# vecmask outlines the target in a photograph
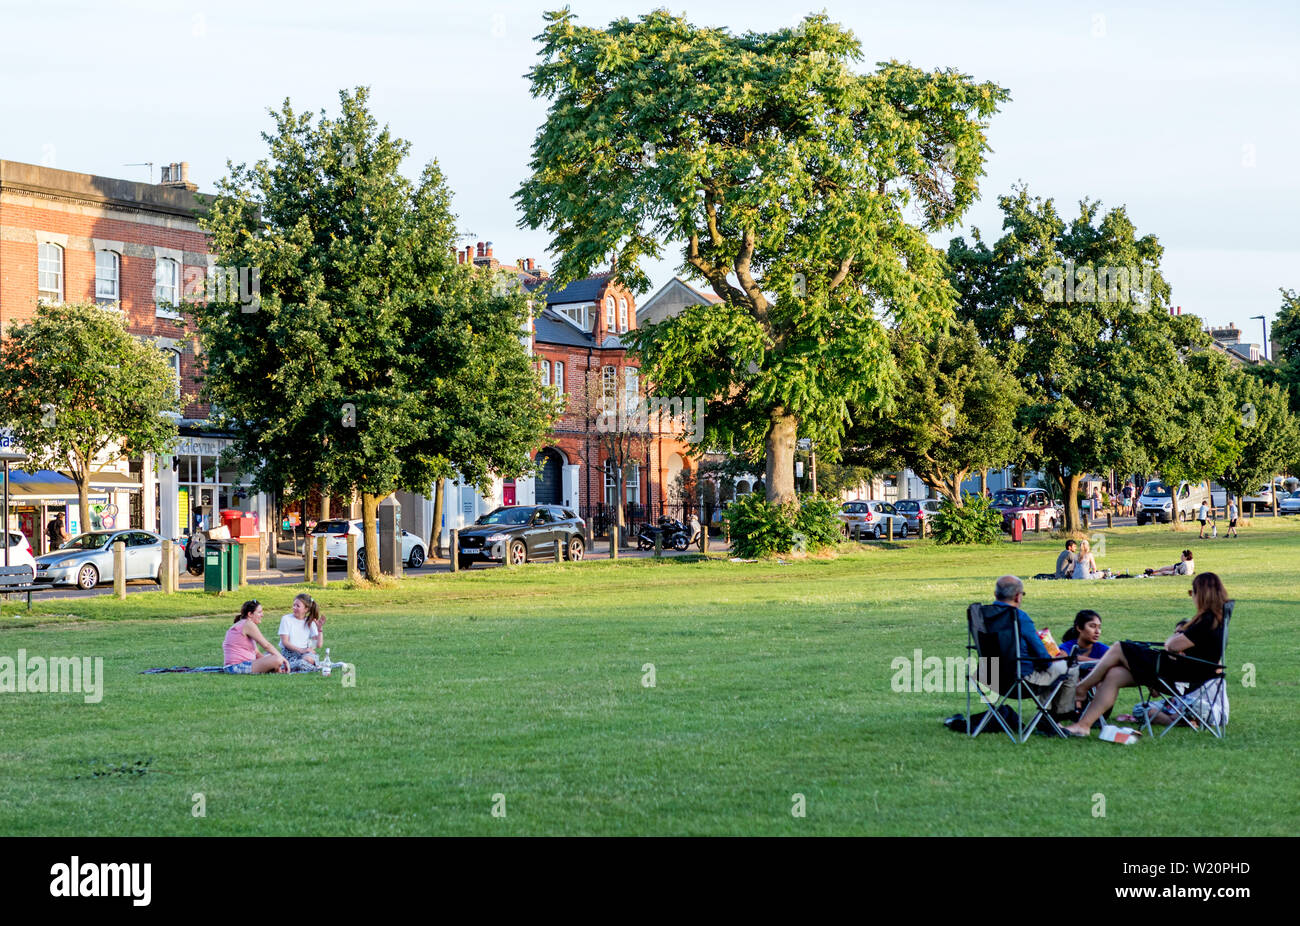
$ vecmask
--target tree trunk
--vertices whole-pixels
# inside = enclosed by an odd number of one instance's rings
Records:
[[[1079,514],[1077,494],[1081,476],[1072,472],[1069,476],[1057,477],[1063,491],[1063,502],[1065,517],[1065,533],[1079,532]]]
[[[980,470],[981,490],[981,495],[988,495],[988,478],[989,468],[984,468]]]
[[[365,556],[365,567],[367,578],[374,579],[380,575],[380,564],[377,533],[377,508],[382,499],[378,496],[370,493],[362,493],[363,521],[363,541]]]
[[[79,532],[86,532],[92,529],[89,510],[89,475],[84,471],[74,471],[74,480],[77,486],[79,509]],[[74,536],[75,532],[69,530],[69,535]]]
[[[320,497],[320,508],[319,521],[325,521],[330,520],[330,507],[331,497],[326,490],[322,486]]]
[[[445,480],[439,477],[435,484],[433,523],[429,540],[428,547],[434,554],[435,558],[441,558],[442,554],[441,542],[442,536],[441,530],[444,506]]]
[[[774,504],[797,503],[794,481],[794,458],[798,421],[783,408],[776,408],[770,415],[771,422],[766,440],[766,497],[768,502]]]

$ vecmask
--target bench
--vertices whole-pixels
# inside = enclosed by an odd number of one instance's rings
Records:
[[[31,593],[50,589],[53,586],[45,585],[35,585],[31,583],[32,571],[30,567],[24,566],[0,566],[0,594],[19,593],[26,593],[28,609],[31,608]]]

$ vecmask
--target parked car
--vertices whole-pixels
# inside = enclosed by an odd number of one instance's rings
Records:
[[[1148,482],[1139,496],[1135,512],[1137,524],[1143,525],[1149,522],[1169,523],[1176,518],[1182,522],[1195,519],[1201,505],[1210,503],[1210,489],[1206,482],[1193,484],[1183,481],[1175,489],[1156,479]]]
[[[318,522],[311,533],[311,544],[315,544],[316,538],[322,535],[326,536],[326,553],[329,560],[346,561],[347,547],[347,537],[349,533],[357,536],[357,555],[359,568],[364,571],[365,550],[364,541],[363,523],[360,519],[348,521],[342,520],[330,520]],[[426,561],[425,543],[420,537],[408,531],[402,530],[402,555],[405,565],[409,568],[418,568]]]
[[[113,581],[114,576],[114,545],[119,539],[125,543],[126,579],[151,579],[162,585],[162,537],[154,532],[130,529],[85,532],[70,540],[57,550],[36,558],[36,583],[44,583],[74,585],[84,589],[91,589],[101,582]],[[184,551],[179,543],[172,548],[179,569],[184,569]]]
[[[896,502],[894,506],[896,512],[904,515],[908,530],[919,534],[921,530],[921,523],[922,517],[927,520],[931,519],[939,511],[941,503],[939,499],[909,499]]]
[[[467,568],[475,562],[503,562],[508,555],[512,564],[524,564],[531,559],[554,560],[557,546],[569,561],[580,561],[585,553],[585,523],[571,509],[553,505],[502,507],[480,517],[473,526],[460,530],[457,554],[459,568]]]
[[[1282,480],[1278,479],[1271,485],[1265,485],[1256,493],[1244,497],[1242,501],[1242,507],[1245,512],[1257,513],[1261,509],[1271,509],[1273,502],[1273,491],[1278,492],[1279,506],[1285,494]]]
[[[1002,529],[1010,534],[1014,521],[1021,521],[1024,529],[1047,530],[1057,530],[1064,522],[1064,514],[1059,505],[1051,501],[1045,489],[1033,487],[1015,487],[994,493],[991,506],[1002,513]]]
[[[28,582],[34,582],[37,570],[34,552],[26,535],[20,531],[12,530],[9,534],[9,567],[24,566],[31,568],[31,576]],[[0,566],[4,562],[0,560]]]
[[[1289,493],[1285,497],[1280,498],[1278,509],[1280,514],[1300,514],[1300,491],[1294,491]]]
[[[877,540],[887,538],[889,530],[888,523],[893,522],[894,537],[905,539],[909,532],[908,521],[905,515],[897,511],[892,504],[878,500],[855,500],[843,503],[838,515],[845,524],[847,530],[852,533],[854,524],[858,524],[859,535],[870,532]]]

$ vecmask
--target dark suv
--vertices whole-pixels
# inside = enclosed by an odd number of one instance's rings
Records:
[[[584,522],[570,509],[553,505],[501,507],[479,518],[474,525],[460,530],[457,554],[459,568],[467,568],[476,561],[503,562],[508,555],[512,564],[524,564],[531,559],[554,560],[557,546],[568,560],[577,561],[582,559],[585,551]]]

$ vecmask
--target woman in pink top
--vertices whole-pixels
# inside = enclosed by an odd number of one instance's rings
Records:
[[[227,632],[223,641],[224,672],[234,674],[257,674],[288,671],[288,663],[265,638],[258,627],[263,615],[263,608],[257,600],[244,602],[239,615]],[[265,653],[259,653],[259,645]]]

